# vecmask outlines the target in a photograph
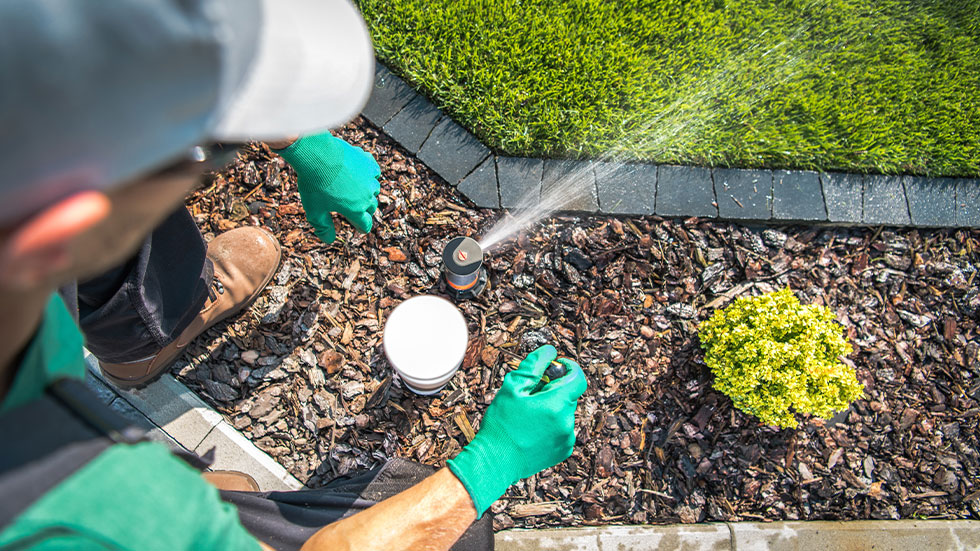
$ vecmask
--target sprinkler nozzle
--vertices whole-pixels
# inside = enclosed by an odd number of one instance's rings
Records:
[[[483,252],[479,244],[471,238],[461,236],[452,239],[445,248],[443,254],[443,270],[448,292],[454,300],[464,300],[472,298],[480,294],[485,287],[488,279],[487,271],[483,265]]]

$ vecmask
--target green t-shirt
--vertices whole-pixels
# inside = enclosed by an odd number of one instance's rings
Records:
[[[241,525],[234,507],[220,500],[217,491],[202,479],[199,473],[171,454],[163,445],[149,442],[135,445],[114,445],[84,466],[34,503],[0,533],[0,548],[43,550],[88,550],[93,549],[134,550],[259,550],[259,544]],[[50,300],[40,328],[25,353],[8,395],[0,406],[0,414],[40,396],[49,380],[60,376],[84,377],[85,365],[82,356],[82,338],[60,297],[56,295]]]

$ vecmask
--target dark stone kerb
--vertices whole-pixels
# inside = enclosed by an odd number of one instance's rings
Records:
[[[832,222],[858,224],[863,221],[864,205],[864,178],[861,174],[838,173],[822,173],[820,177],[823,189],[828,218]]]
[[[866,175],[864,179],[864,202],[863,223],[871,225],[888,225],[901,226],[910,225],[911,221],[904,187],[901,176]]]
[[[772,218],[772,198],[773,172],[769,170],[749,170],[725,168],[718,168],[713,170],[714,182],[720,217],[724,219],[766,221]]]
[[[424,97],[418,95],[412,100],[383,126],[382,130],[400,144],[413,155],[417,154],[435,127],[443,117],[443,113]]]
[[[655,214],[667,217],[697,217],[714,218],[718,217],[718,209],[716,204],[710,169],[698,167],[678,166],[666,166],[659,166],[656,196]]]
[[[457,185],[480,208],[513,208],[534,203],[574,179],[585,191],[559,210],[626,215],[715,218],[723,220],[781,223],[851,224],[934,227],[980,227],[980,180],[971,178],[935,178],[782,170],[715,168],[595,161],[571,161],[495,156],[479,140],[379,63],[376,68],[375,86],[362,114],[451,184]]]
[[[382,127],[411,101],[417,96],[416,92],[401,79],[393,74],[385,67],[379,63],[376,67],[375,83],[368,102],[362,110],[362,115],[378,127]]]
[[[956,194],[956,200],[955,223],[958,227],[980,227],[980,179],[961,179],[957,181]]]
[[[912,225],[924,227],[947,227],[956,225],[957,187],[956,180],[948,178],[928,178],[904,177],[902,180],[908,203],[910,217]]]
[[[488,156],[486,160],[462,180],[459,184],[458,189],[479,207],[496,209],[500,208],[496,160],[495,156]]]
[[[549,159],[544,161],[541,188],[541,201],[546,202],[553,210],[562,211],[574,211],[594,213],[600,210],[596,190],[595,173],[592,161],[558,160]]]
[[[655,207],[657,180],[657,166],[652,164],[630,163],[620,163],[599,161],[594,164],[595,175],[600,212],[609,214],[632,215],[649,215],[654,213]]]
[[[827,221],[827,213],[819,177],[816,172],[804,171],[775,170],[773,174],[773,200],[772,219],[783,221],[795,221],[818,222]]]
[[[499,189],[500,204],[502,208],[514,208],[540,200],[544,161],[540,159],[509,157],[498,157],[497,162],[497,170]]]
[[[475,168],[490,156],[490,151],[479,141],[461,126],[446,116],[434,128],[419,150],[418,158],[435,171],[452,185],[457,184]]]

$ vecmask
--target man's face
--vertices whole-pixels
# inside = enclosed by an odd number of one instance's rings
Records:
[[[97,201],[101,214],[89,223],[72,230],[71,224],[59,226],[56,221],[53,235],[51,225],[25,223],[20,226],[0,232],[0,247],[6,251],[0,263],[0,292],[47,292],[74,280],[83,280],[96,276],[126,260],[136,251],[148,234],[179,206],[188,193],[201,178],[203,169],[198,163],[182,163],[114,189]],[[54,242],[56,248],[32,253],[30,246],[26,249],[13,246],[14,234],[30,243],[31,236],[58,235]],[[81,212],[65,206],[73,203],[71,198],[51,206],[60,214],[47,216],[48,220],[71,220],[73,212]]]
[[[183,170],[163,172],[117,188],[108,194],[112,206],[111,213],[104,221],[79,237],[73,247],[75,262],[70,274],[66,272],[67,280],[76,279],[82,280],[96,276],[126,260],[138,249],[149,233],[177,208],[200,180],[202,174],[196,169],[187,168]]]

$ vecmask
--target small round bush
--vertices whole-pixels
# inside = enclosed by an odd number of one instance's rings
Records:
[[[863,395],[863,385],[857,381],[854,369],[840,363],[839,357],[850,353],[852,349],[831,311],[821,305],[802,305],[789,288],[755,297],[739,298],[726,308],[715,312],[700,328],[699,335],[706,362],[715,377],[714,388],[730,397],[737,408],[758,418],[764,423],[781,427],[797,427],[796,413],[828,418]]]

